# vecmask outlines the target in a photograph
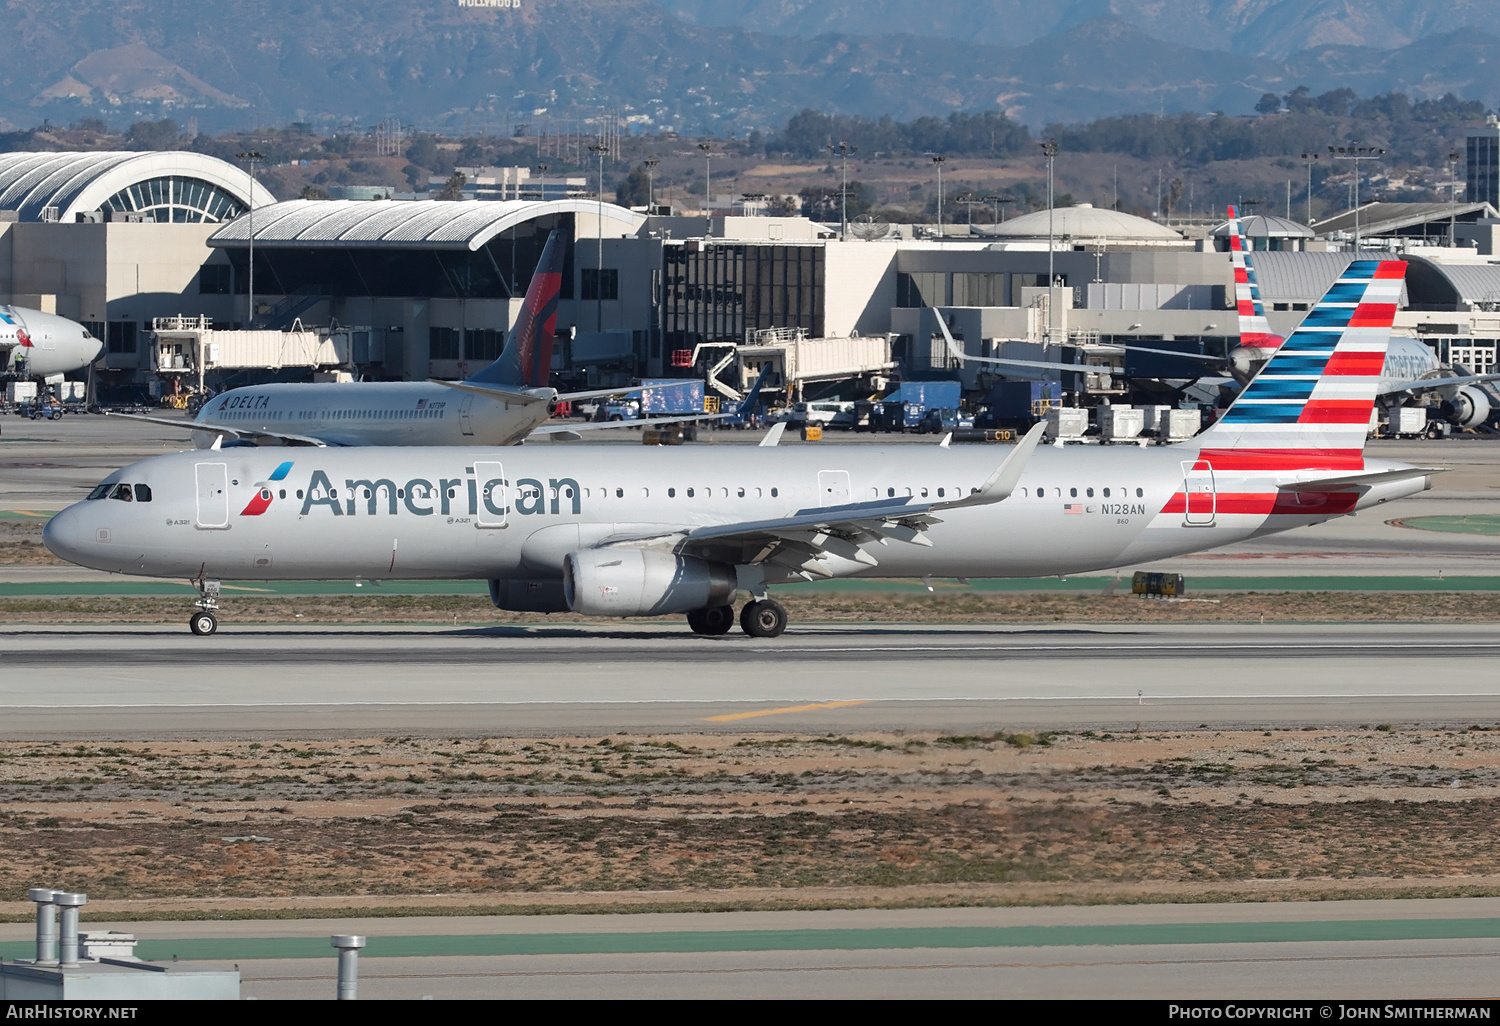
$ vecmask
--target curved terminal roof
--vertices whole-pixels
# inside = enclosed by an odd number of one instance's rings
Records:
[[[1408,254],[1406,258],[1408,263],[1407,279],[1411,292],[1413,305],[1426,310],[1500,310],[1500,266],[1487,263],[1456,263],[1422,258]]]
[[[1352,252],[1308,252],[1285,250],[1281,251],[1255,251],[1250,256],[1263,302],[1270,304],[1281,302],[1315,303],[1323,297],[1356,257],[1361,260],[1390,260],[1394,255],[1387,251],[1366,250],[1356,254]],[[1410,264],[1399,305],[1404,308],[1408,305],[1408,288],[1412,283]]]
[[[1080,240],[1102,238],[1111,240],[1184,241],[1180,233],[1150,220],[1118,211],[1086,205],[1055,208],[1052,212],[1052,235]],[[1031,239],[1048,238],[1048,211],[1042,210],[1014,218],[986,231],[986,236]]]
[[[1312,229],[1298,222],[1277,216],[1256,214],[1247,216],[1240,219],[1242,231],[1248,237],[1293,238],[1314,238],[1315,234]],[[1222,237],[1230,234],[1229,223],[1226,221],[1213,229],[1210,234],[1216,237]]]
[[[218,210],[232,215],[247,207],[274,204],[275,198],[243,170],[219,158],[187,151],[138,152],[101,151],[97,152],[0,152],[0,209],[16,211],[21,221],[41,221],[46,208],[56,207],[58,221],[75,221],[78,215],[98,211],[115,198],[114,209],[147,211],[154,207],[166,212],[159,220],[215,220],[214,189],[226,195],[233,205],[218,204]],[[179,201],[173,183],[186,194]],[[173,206],[185,214],[173,217]]]
[[[602,210],[606,223],[612,222],[624,234],[633,234],[644,222],[644,216],[617,205],[579,197],[549,201],[477,201],[461,202],[389,200],[292,200],[254,211],[255,245],[294,248],[411,248],[479,250],[488,241],[518,225],[543,216],[567,213],[597,214]],[[211,247],[236,247],[248,244],[251,216],[241,216],[213,233],[208,242]]]

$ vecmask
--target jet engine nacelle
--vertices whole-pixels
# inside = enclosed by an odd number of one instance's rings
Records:
[[[1491,405],[1486,395],[1481,391],[1470,386],[1458,388],[1452,400],[1445,400],[1442,405],[1442,413],[1449,422],[1461,428],[1473,428],[1485,423],[1491,413]]]
[[[727,604],[738,586],[734,567],[653,550],[615,548],[575,551],[565,557],[563,571],[563,592],[570,611],[585,615],[622,617],[681,613]]]

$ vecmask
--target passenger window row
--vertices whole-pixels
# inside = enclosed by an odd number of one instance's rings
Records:
[[[758,487],[738,487],[734,488],[709,486],[701,488],[695,486],[682,489],[685,498],[728,498],[732,496],[739,498],[763,498],[766,494],[766,490]],[[614,498],[625,498],[625,490],[622,486],[613,488],[583,488],[583,497]],[[667,490],[667,497],[674,498],[678,496],[678,489],[670,486]],[[773,487],[768,490],[771,497],[779,497],[779,487]],[[640,490],[642,498],[649,498],[650,494],[649,488],[644,487]]]
[[[1110,487],[1101,488],[1101,497],[1106,498],[1114,497],[1121,498],[1128,498],[1131,490],[1127,488],[1121,488],[1114,492]],[[1038,498],[1044,498],[1048,496],[1048,489],[1044,487],[1024,488],[1020,490],[1023,496],[1029,495]],[[1096,496],[1096,490],[1092,487],[1084,487],[1084,497],[1092,498]],[[1067,497],[1079,497],[1079,488],[1070,486],[1067,490]],[[1063,488],[1053,487],[1051,493],[1053,497],[1063,497]],[[1141,499],[1144,495],[1143,488],[1134,488],[1134,496]]]

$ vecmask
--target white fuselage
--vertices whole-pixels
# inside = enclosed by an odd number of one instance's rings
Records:
[[[105,480],[148,487],[149,502],[102,498],[73,504],[52,519],[44,537],[50,549],[69,561],[104,570],[153,576],[250,580],[345,579],[556,579],[567,554],[618,538],[671,538],[700,527],[773,521],[808,509],[910,496],[914,503],[961,497],[982,485],[1009,452],[1009,447],[857,446],[788,448],[600,446],[400,449],[242,448],[163,455],[123,468]],[[1330,471],[1193,473],[1197,444],[1144,448],[1042,447],[1033,455],[1010,498],[990,505],[941,511],[925,536],[931,546],[893,541],[862,546],[874,565],[833,559],[828,575],[1006,577],[1062,574],[1124,565],[1198,551],[1328,519],[1424,489],[1423,477],[1359,490],[1288,493],[1277,485],[1339,475]],[[1185,476],[1196,494],[1194,512],[1184,510]],[[1366,469],[1396,465],[1366,459]]]
[[[363,382],[359,383],[284,383],[236,388],[213,398],[200,411],[196,420],[230,428],[316,437],[332,444],[382,446],[508,445],[522,438],[549,418],[548,402],[513,403],[428,382]],[[195,442],[206,449],[216,436],[208,431],[195,433]]]
[[[82,325],[56,314],[10,306],[0,306],[0,369],[32,378],[42,378],[74,372],[86,367],[100,356],[104,347],[103,341],[96,338]]]

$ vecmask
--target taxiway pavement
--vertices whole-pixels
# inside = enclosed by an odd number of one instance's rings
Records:
[[[1490,625],[1102,625],[1024,626],[799,625],[779,639],[702,638],[674,625],[492,627],[478,629],[427,627],[237,627],[229,622],[213,638],[198,638],[177,627],[0,627],[8,672],[0,678],[0,737],[163,736],[178,732],[401,731],[561,733],[706,730],[998,729],[1003,726],[1248,725],[1494,722],[1500,715],[1500,628]]]

